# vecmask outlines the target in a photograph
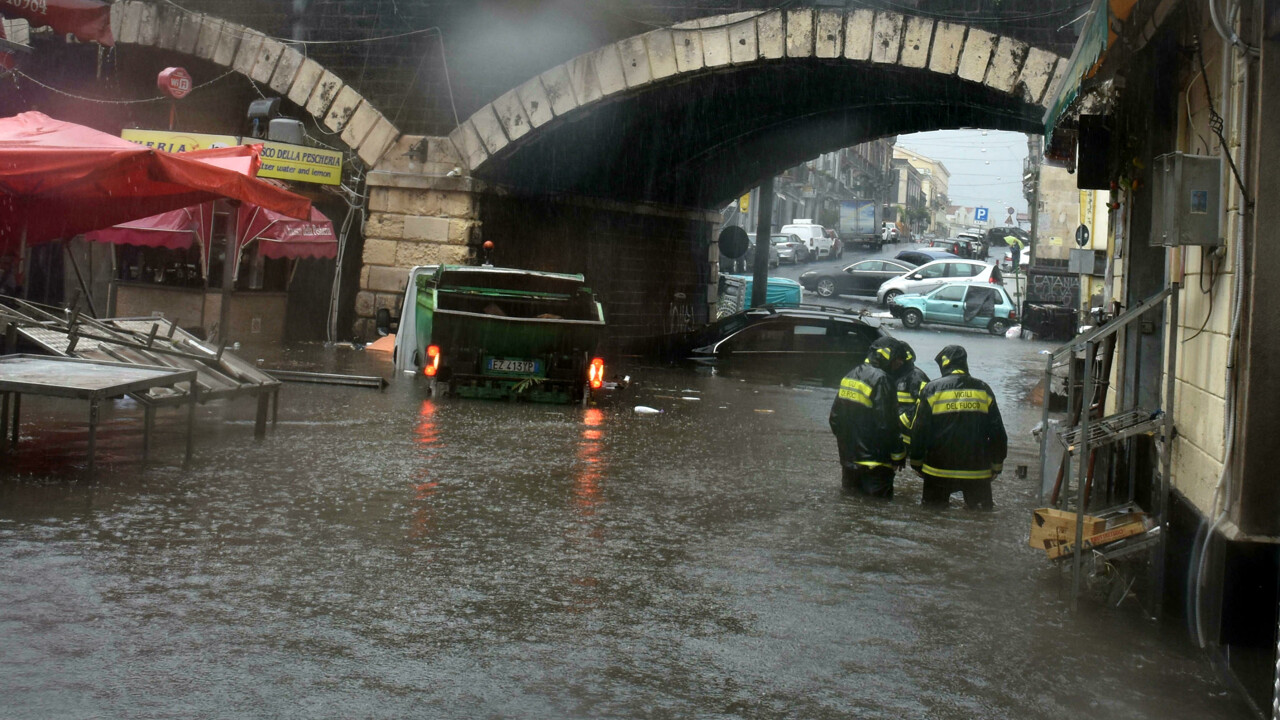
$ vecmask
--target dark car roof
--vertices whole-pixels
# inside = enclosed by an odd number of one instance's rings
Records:
[[[961,259],[956,255],[947,251],[931,249],[922,249],[920,250],[905,250],[898,253],[894,259],[916,262],[913,258],[929,258],[923,262],[946,259]]]

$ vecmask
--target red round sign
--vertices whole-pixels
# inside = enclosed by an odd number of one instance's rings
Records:
[[[157,79],[157,86],[160,90],[176,99],[180,99],[188,95],[193,88],[193,82],[191,76],[183,67],[169,67],[160,72]]]

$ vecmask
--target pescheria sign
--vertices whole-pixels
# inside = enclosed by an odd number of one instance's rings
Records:
[[[82,41],[94,41],[109,48],[115,44],[110,25],[110,6],[100,0],[0,0],[0,16],[25,19],[33,26],[49,26],[61,34],[72,34]]]

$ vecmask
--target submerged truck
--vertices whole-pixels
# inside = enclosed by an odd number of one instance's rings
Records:
[[[420,373],[428,379],[433,397],[450,393],[465,397],[582,404],[604,384],[604,362],[598,353],[604,336],[605,322],[602,306],[580,274],[565,274],[483,266],[419,266],[410,273],[395,342],[394,358],[397,370]]]

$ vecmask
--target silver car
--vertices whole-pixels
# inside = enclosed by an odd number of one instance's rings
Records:
[[[771,239],[772,246],[777,249],[779,262],[788,262],[792,264],[797,264],[801,262],[808,262],[810,258],[809,250],[801,238],[793,234],[774,234]]]

